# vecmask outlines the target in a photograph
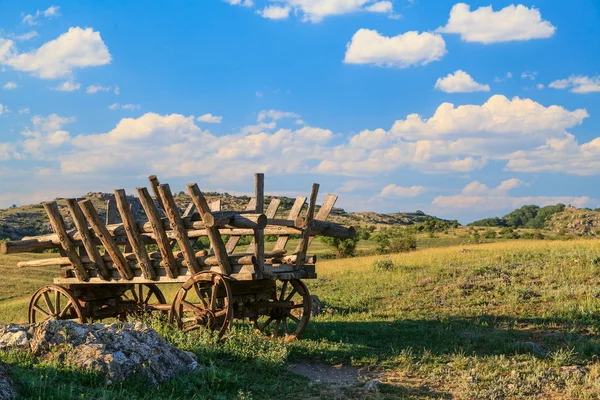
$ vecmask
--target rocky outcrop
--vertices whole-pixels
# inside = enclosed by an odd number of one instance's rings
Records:
[[[134,375],[141,375],[153,384],[172,378],[179,374],[199,368],[194,353],[182,351],[171,345],[152,329],[141,323],[115,324],[91,324],[81,325],[71,321],[48,321],[43,323],[30,325],[8,325],[0,326],[0,350],[19,349],[30,352],[40,360],[56,362],[82,370],[97,372],[106,377],[107,384],[123,380]]]
[[[0,363],[0,400],[6,400],[13,399],[17,398],[17,393],[15,389],[8,373],[8,370],[6,366]]]

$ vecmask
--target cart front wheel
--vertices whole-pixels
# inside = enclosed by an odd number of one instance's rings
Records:
[[[231,286],[223,275],[210,271],[203,271],[196,274],[186,281],[177,294],[173,302],[169,318],[169,323],[174,323],[185,332],[203,328],[212,330],[221,338],[230,326],[233,318],[232,297]]]
[[[265,309],[261,311],[262,316],[253,322],[255,327],[267,335],[274,337],[283,337],[287,343],[300,337],[309,322],[311,315],[312,300],[307,287],[301,280],[295,279],[290,280],[283,280],[273,295],[271,300],[265,305]]]
[[[127,290],[122,296],[122,300],[135,302],[135,305],[127,314],[143,318],[145,316],[158,309],[157,305],[163,305],[167,303],[161,290],[154,284],[136,284]]]
[[[57,285],[48,285],[41,288],[33,295],[29,305],[29,323],[43,322],[49,320],[73,320],[79,323],[85,323],[86,319],[79,303],[68,288]]]

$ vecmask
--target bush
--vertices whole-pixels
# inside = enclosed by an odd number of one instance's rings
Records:
[[[358,234],[353,238],[344,239],[329,237],[320,237],[321,241],[326,244],[334,250],[337,258],[345,258],[352,257],[356,255],[356,249],[358,242],[360,239]]]
[[[392,253],[405,252],[409,252],[417,249],[417,243],[415,235],[408,234],[400,237],[394,237],[389,239],[389,249]]]
[[[500,234],[502,238],[507,239],[519,239],[520,237],[519,235],[513,228],[509,227],[505,227],[501,229]]]
[[[381,259],[379,260],[375,260],[373,263],[373,267],[375,271],[390,271],[395,269],[395,266],[391,259]]]
[[[378,245],[377,250],[380,254],[384,254],[392,252],[406,252],[414,250],[417,248],[417,241],[413,231],[408,228],[399,228],[382,228],[377,234],[373,235],[373,238]]]
[[[497,234],[495,230],[491,229],[488,229],[484,232],[483,237],[486,239],[495,239],[497,238]]]

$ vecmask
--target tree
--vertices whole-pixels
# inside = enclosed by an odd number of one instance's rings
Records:
[[[358,234],[353,238],[348,238],[344,239],[331,237],[320,237],[321,241],[333,249],[334,249],[337,258],[345,258],[352,257],[356,255],[356,248],[358,243],[360,239]]]

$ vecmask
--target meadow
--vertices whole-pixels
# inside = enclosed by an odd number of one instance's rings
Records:
[[[172,343],[196,353],[205,369],[179,377],[150,391],[143,382],[126,382],[105,388],[100,377],[63,366],[37,362],[22,354],[11,353],[0,355],[1,360],[12,365],[12,377],[25,398],[64,399],[68,398],[189,399],[337,398],[342,399],[440,398],[445,399],[562,398],[583,399],[600,397],[600,286],[600,243],[595,240],[550,241],[546,240],[517,240],[473,245],[465,238],[459,245],[426,247],[410,253],[364,256],[346,259],[320,260],[317,265],[318,279],[307,282],[312,294],[317,295],[324,306],[322,314],[312,320],[302,339],[288,344],[262,337],[245,324],[237,322],[226,340],[219,342],[209,333],[203,332],[185,336],[157,319],[149,322]],[[51,282],[55,272],[52,268],[17,269],[14,265],[24,255],[0,256],[0,322],[25,322],[28,297],[38,287]],[[378,393],[367,393],[362,388],[364,382],[344,384],[314,382],[290,371],[298,363],[308,366],[344,365],[359,368],[367,377],[380,379],[383,384]],[[48,255],[25,255],[32,258]]]

